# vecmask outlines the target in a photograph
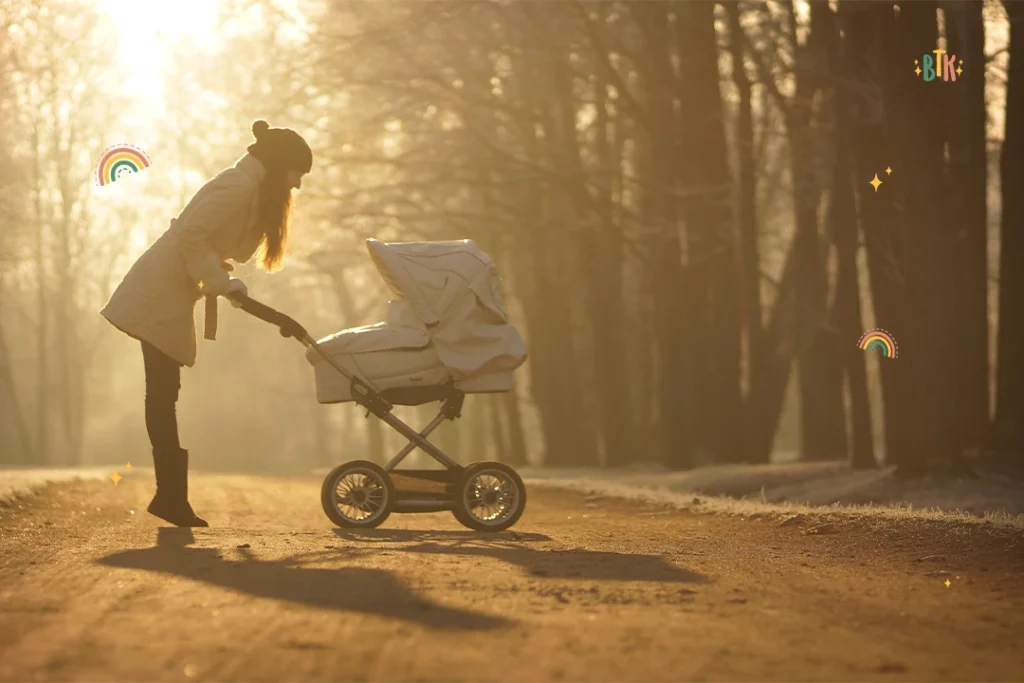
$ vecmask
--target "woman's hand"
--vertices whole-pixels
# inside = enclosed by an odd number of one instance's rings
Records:
[[[227,297],[233,307],[240,308],[242,304],[230,295],[234,293],[239,293],[244,296],[248,296],[248,291],[246,285],[239,279],[232,278],[230,279],[226,293]]]

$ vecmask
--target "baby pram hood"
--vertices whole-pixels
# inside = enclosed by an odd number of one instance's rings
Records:
[[[386,243],[369,238],[367,247],[378,271],[392,293],[387,322],[342,331],[317,342],[325,351],[354,353],[421,348],[431,344],[455,381],[516,369],[527,359],[527,349],[516,329],[509,323],[502,299],[500,278],[494,263],[472,240],[432,242]],[[311,349],[306,356],[314,364],[323,359]]]

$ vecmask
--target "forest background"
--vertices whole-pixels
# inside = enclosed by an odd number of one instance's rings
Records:
[[[1024,321],[1024,68],[1011,47],[1024,41],[1024,3],[1005,0],[950,2],[459,1],[385,2],[234,0],[149,4],[119,0],[0,0],[0,464],[67,466],[146,460],[141,351],[97,314],[115,285],[204,182],[244,154],[256,118],[298,130],[314,149],[314,167],[296,196],[292,253],[277,275],[240,267],[252,295],[300,320],[316,337],[383,319],[388,297],[362,242],[473,239],[498,263],[511,316],[531,349],[513,394],[468,397],[463,419],[441,427],[437,439],[460,462],[488,459],[562,467],[650,465],[682,469],[713,463],[848,460],[855,469],[889,465],[902,475],[969,474],[979,453],[1021,467],[1024,457]],[[401,439],[354,406],[319,406],[302,347],[224,303],[217,342],[200,341],[199,364],[184,373],[179,415],[183,442],[202,469],[295,472],[365,457],[383,461]],[[101,151],[120,142],[144,148],[154,164],[133,177],[97,188],[92,174]],[[896,359],[858,349],[860,335],[875,326],[889,331],[899,344]],[[929,82],[927,64],[938,48],[957,58]],[[398,408],[418,428],[437,408]]]

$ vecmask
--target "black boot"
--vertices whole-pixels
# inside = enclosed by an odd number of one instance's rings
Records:
[[[179,527],[209,527],[208,523],[195,514],[188,501],[188,450],[163,451],[154,449],[153,454],[157,485],[157,492],[148,508],[149,513]]]

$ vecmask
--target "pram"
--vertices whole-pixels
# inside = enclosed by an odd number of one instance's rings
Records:
[[[386,322],[348,329],[316,341],[293,319],[242,294],[230,294],[246,312],[278,326],[283,337],[294,337],[307,347],[306,357],[313,367],[319,404],[356,402],[410,440],[384,467],[367,460],[350,461],[331,470],[321,487],[321,504],[328,518],[340,527],[373,528],[383,523],[392,512],[411,513],[450,510],[461,524],[479,531],[503,531],[517,522],[526,507],[525,485],[514,469],[500,462],[476,462],[463,467],[426,438],[445,420],[459,419],[466,394],[507,392],[513,388],[513,371],[525,362],[528,350],[504,310],[497,268],[472,240],[388,244],[371,238],[366,243],[374,264],[392,294]],[[442,400],[439,414],[418,433],[391,412],[394,405],[414,406]],[[441,470],[395,469],[417,446],[445,467]]]

